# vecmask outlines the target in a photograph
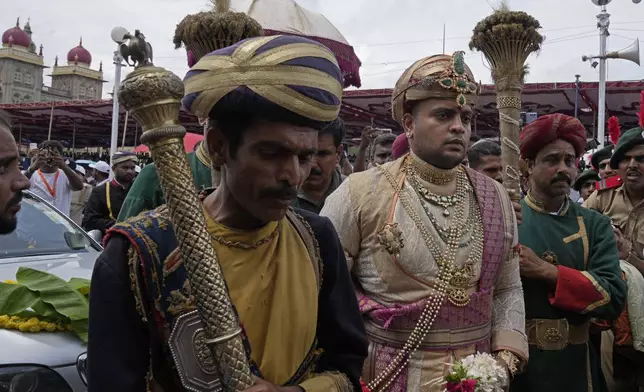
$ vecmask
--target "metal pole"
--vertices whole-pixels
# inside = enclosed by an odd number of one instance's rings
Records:
[[[75,121],[73,124],[73,136],[72,145],[72,149],[75,150],[75,140],[76,130]],[[75,154],[75,151],[74,152]]]
[[[446,34],[446,24],[444,24],[443,33],[443,54],[445,54],[445,46],[446,36],[445,38]]]
[[[137,142],[138,136],[138,121],[135,125],[135,130],[134,143],[134,147],[136,147],[138,146]]]
[[[598,127],[598,140],[600,149],[604,147],[605,141],[605,134],[606,86],[606,48],[607,38],[609,34],[608,30],[610,23],[610,14],[607,13],[605,4],[601,10],[600,14],[597,15],[598,22],[598,26],[600,30],[600,42],[599,65],[599,86],[598,109],[597,123]]]
[[[22,124],[19,124],[19,136],[18,141],[19,151],[22,144]]]
[[[575,96],[575,102],[574,117],[577,118],[578,118],[579,103],[579,89],[580,75],[575,75],[576,79],[575,84],[576,95]]]
[[[52,104],[50,114],[50,119],[48,133],[48,139],[46,140],[51,140],[51,136],[53,121],[53,117],[54,105],[52,101]]]
[[[123,59],[118,50],[115,50],[113,59],[115,66],[115,74],[113,92],[113,108],[111,132],[110,155],[110,167],[114,166],[113,165],[113,156],[117,149],[118,130],[119,120],[119,110],[118,93],[121,81],[121,73],[122,61]]]
[[[123,131],[122,144],[122,148],[125,147],[125,143],[126,137],[127,126],[129,115],[129,111],[126,111],[126,113],[124,123]]]

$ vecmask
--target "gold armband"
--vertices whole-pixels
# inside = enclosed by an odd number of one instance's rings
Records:
[[[512,378],[517,374],[519,370],[518,366],[520,362],[519,358],[511,352],[507,350],[503,350],[495,353],[496,358],[504,362],[508,369]]]

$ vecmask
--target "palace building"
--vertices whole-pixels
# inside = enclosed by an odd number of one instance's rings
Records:
[[[51,68],[44,64],[43,51],[43,45],[37,47],[32,38],[32,32],[29,20],[21,29],[19,17],[15,26],[5,31],[2,35],[2,47],[0,47],[0,104],[23,103],[50,101],[85,100],[101,99],[104,80],[103,81],[102,62],[97,70],[91,68],[92,56],[88,50],[83,47],[82,38],[77,46],[71,49],[67,54],[67,65],[60,65],[57,56],[49,75],[51,82],[50,86],[45,86],[44,80],[45,70]]]

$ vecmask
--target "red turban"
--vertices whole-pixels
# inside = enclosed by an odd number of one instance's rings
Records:
[[[547,145],[559,139],[567,141],[574,147],[577,157],[582,156],[585,151],[586,145],[586,130],[582,123],[576,118],[562,114],[552,114],[539,117],[538,119],[524,127],[520,135],[520,149],[521,157],[525,159],[534,159],[538,152]]]
[[[409,144],[408,139],[405,133],[401,133],[403,134],[398,135],[395,140],[392,146],[392,154],[394,159],[398,159],[409,151]]]

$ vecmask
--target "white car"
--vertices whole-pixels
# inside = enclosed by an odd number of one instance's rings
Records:
[[[95,236],[90,235],[54,207],[29,191],[25,191],[22,206],[18,214],[18,227],[12,234],[0,235],[0,281],[13,280],[19,267],[26,267],[51,273],[65,280],[75,277],[90,279],[94,264],[102,249]],[[86,377],[85,372],[87,346],[71,332],[50,332],[24,333],[16,330],[0,329],[0,392],[77,392],[86,391]]]

